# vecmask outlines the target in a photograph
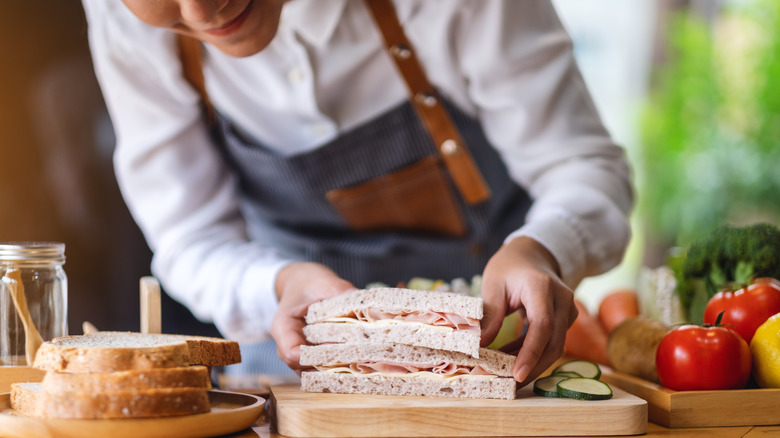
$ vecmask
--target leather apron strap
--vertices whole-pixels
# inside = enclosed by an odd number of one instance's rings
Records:
[[[176,42],[184,77],[199,94],[206,111],[209,126],[212,127],[216,125],[216,115],[215,110],[210,100],[206,89],[204,76],[202,68],[202,54],[203,48],[201,42],[194,38],[176,33],[177,37]]]
[[[448,115],[432,85],[430,84],[400,23],[391,0],[365,0],[373,17],[383,36],[385,45],[406,83],[412,104],[432,139],[442,159],[462,196],[470,204],[477,204],[490,198],[491,193],[460,134]]]
[[[490,198],[491,193],[460,134],[448,115],[435,90],[428,80],[401,26],[394,8],[390,0],[365,0],[373,17],[382,34],[386,47],[405,81],[413,105],[419,117],[437,148],[438,152],[465,201],[472,205],[480,203]],[[212,127],[215,122],[215,111],[208,97],[202,67],[202,46],[199,40],[177,33],[177,43],[184,76],[200,95],[205,107],[209,123]]]

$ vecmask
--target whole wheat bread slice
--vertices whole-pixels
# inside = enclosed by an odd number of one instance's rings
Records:
[[[26,415],[39,417],[79,419],[112,419],[179,416],[206,413],[210,411],[210,406],[207,388],[165,388],[94,393],[73,391],[51,392],[43,391],[41,383],[18,383],[12,385],[11,404],[14,409]]]
[[[142,390],[168,388],[194,388],[211,389],[209,372],[207,367],[198,365],[199,366],[122,371],[106,373],[64,373],[52,371],[47,372],[42,382],[42,390],[48,393],[67,392],[85,392],[89,393],[100,392],[105,393],[132,390]]]
[[[483,316],[483,299],[450,292],[428,291],[383,287],[351,291],[310,305],[305,318],[308,325],[344,315],[344,311],[357,310],[364,310],[370,308],[380,308],[385,311],[431,311],[455,314],[474,319],[481,320]]]
[[[419,396],[491,399],[514,399],[516,395],[516,383],[514,379],[507,377],[479,378],[457,377],[444,379],[424,378],[399,375],[375,375],[363,376],[346,373],[337,373],[321,371],[306,371],[301,374],[301,390],[309,392],[322,392],[356,394],[369,394],[399,396]]]
[[[240,351],[237,343],[219,338],[179,335],[138,333],[134,332],[97,332],[89,334],[62,337],[43,343],[36,354],[33,367],[50,371],[81,373],[100,373],[120,371],[181,367],[192,365],[219,366],[237,363],[241,361]]]

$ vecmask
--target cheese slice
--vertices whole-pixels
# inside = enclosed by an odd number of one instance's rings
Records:
[[[472,379],[491,379],[499,377],[495,375],[476,375],[466,374],[446,375],[435,373],[428,371],[423,371],[404,373],[398,373],[378,372],[364,373],[353,370],[348,367],[341,367],[325,368],[315,367],[320,371],[332,373],[347,373],[363,377],[381,376],[384,377],[401,377],[421,378],[445,380],[454,379],[463,379],[467,378]]]
[[[321,321],[327,323],[342,323],[359,324],[371,327],[378,327],[394,325],[413,325],[449,332],[454,331],[454,328],[447,326],[442,326],[426,324],[425,323],[396,320],[387,319],[370,322],[358,320],[357,318],[349,317],[334,317]]]

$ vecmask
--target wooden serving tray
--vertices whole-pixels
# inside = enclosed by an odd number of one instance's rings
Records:
[[[610,384],[613,388],[618,387],[647,401],[649,421],[671,428],[776,425],[780,424],[780,389],[762,389],[691,391],[675,391],[643,379],[602,367],[602,375],[600,379]]]
[[[251,395],[216,390],[212,390],[208,393],[211,404],[211,412],[203,414],[160,418],[150,418],[107,420],[94,420],[35,418],[22,415],[10,408],[10,393],[0,394],[0,435],[4,438],[111,438],[195,438],[216,436],[240,431],[249,427],[261,416],[265,403],[265,399]]]
[[[309,393],[300,391],[299,385],[282,385],[271,387],[275,427],[279,434],[292,437],[425,437],[546,436],[575,435],[579,436],[628,435],[644,434],[647,429],[647,405],[644,400],[613,387],[614,395],[612,399],[600,401],[586,401],[535,396],[530,385],[519,390],[516,400],[485,400],[427,397],[359,395],[351,394]]]

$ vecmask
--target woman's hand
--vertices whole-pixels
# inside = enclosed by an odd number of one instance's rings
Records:
[[[558,264],[552,255],[539,242],[527,237],[518,237],[503,246],[488,262],[483,275],[482,295],[484,302],[484,317],[482,321],[482,346],[489,345],[497,335],[505,316],[518,310],[528,321],[527,333],[501,349],[518,355],[513,372],[516,380],[524,385],[537,377],[562,356],[566,332],[578,314],[573,302],[573,291],[560,280]]]
[[[338,295],[355,288],[351,283],[341,278],[334,272],[325,266],[320,264],[307,262],[289,264],[279,272],[276,282],[276,290],[279,306],[272,322],[271,333],[277,344],[278,355],[288,366],[297,371],[302,370],[299,363],[300,355],[300,345],[307,343],[303,334],[304,318],[309,305],[320,300]]]

